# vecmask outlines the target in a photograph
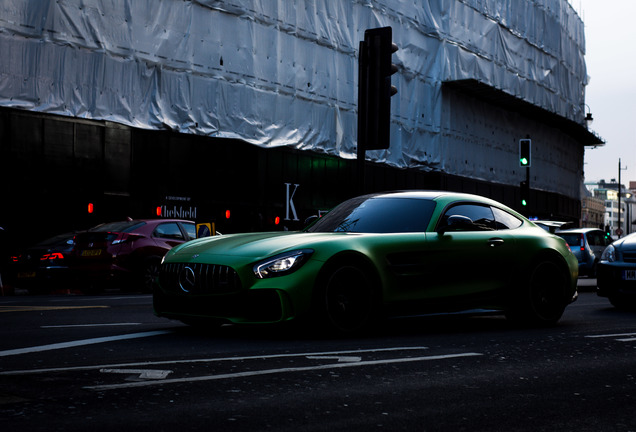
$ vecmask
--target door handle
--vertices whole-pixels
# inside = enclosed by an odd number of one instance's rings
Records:
[[[504,244],[504,240],[500,238],[492,238],[488,240],[488,244],[490,247],[494,247],[501,246]]]

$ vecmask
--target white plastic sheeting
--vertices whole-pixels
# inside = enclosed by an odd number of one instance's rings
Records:
[[[400,69],[392,80],[400,92],[392,99],[391,149],[367,154],[371,159],[401,167],[417,167],[513,184],[519,180],[519,172],[512,169],[497,173],[489,165],[511,164],[516,158],[516,148],[508,141],[485,144],[491,153],[481,166],[466,167],[448,153],[452,147],[471,154],[483,151],[484,142],[477,131],[468,135],[453,126],[459,120],[446,112],[441,82],[472,78],[582,124],[586,78],[583,24],[566,0],[83,0],[0,0],[0,106],[117,122],[136,127],[242,139],[260,146],[291,146],[354,158],[356,145],[357,49],[366,28],[393,26],[393,39],[401,49],[393,56]],[[565,189],[578,189],[583,149],[566,149],[561,157],[578,162],[574,165],[546,158],[546,163],[566,166]],[[554,178],[544,178],[532,186],[554,191]],[[518,119],[502,126],[512,130],[520,126]]]

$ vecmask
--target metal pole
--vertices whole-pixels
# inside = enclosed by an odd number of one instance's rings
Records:
[[[619,157],[618,168],[618,225],[618,232],[617,234],[619,239],[621,236],[622,231],[621,224],[621,160]]]

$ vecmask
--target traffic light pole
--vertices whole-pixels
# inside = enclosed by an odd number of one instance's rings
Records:
[[[530,166],[527,166],[526,169],[526,183],[528,203],[530,200]],[[528,217],[529,215],[528,211],[526,209],[526,213],[524,216]]]
[[[357,149],[357,160],[358,192],[359,196],[365,193],[365,161],[367,134],[367,108],[368,104],[367,99],[367,88],[368,84],[367,73],[368,61],[367,46],[365,41],[360,41],[359,50],[358,105],[358,126]]]

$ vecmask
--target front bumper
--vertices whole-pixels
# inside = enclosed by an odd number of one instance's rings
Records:
[[[168,293],[157,287],[153,295],[153,304],[154,312],[157,316],[180,320],[186,320],[190,318],[201,318],[222,320],[233,323],[248,323],[257,324],[282,322],[294,318],[294,312],[289,299],[285,292],[273,289],[255,290],[246,290],[236,293],[214,295],[204,294],[200,295],[172,293]]]
[[[607,263],[603,262],[598,264],[597,275],[597,295],[604,297],[614,297],[631,298],[636,300],[636,280],[625,280],[625,270],[636,270],[636,265],[626,265],[622,262],[614,263]]]

